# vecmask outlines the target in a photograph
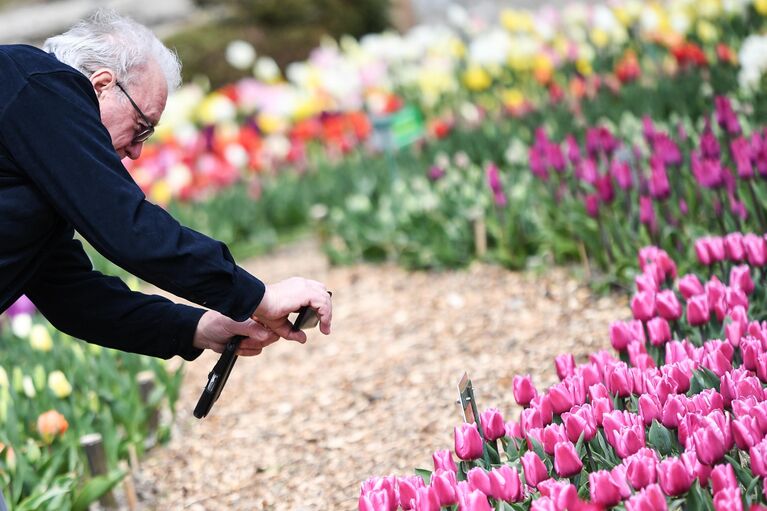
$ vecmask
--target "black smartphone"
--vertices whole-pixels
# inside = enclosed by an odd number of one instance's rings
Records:
[[[227,344],[218,361],[208,376],[208,381],[198,401],[193,413],[196,418],[201,419],[207,415],[218,398],[227,381],[232,368],[238,357],[237,353],[240,343],[246,336],[234,336]]]

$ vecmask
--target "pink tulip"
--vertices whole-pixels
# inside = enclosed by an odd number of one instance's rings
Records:
[[[591,500],[595,504],[608,507],[614,506],[622,500],[621,497],[620,487],[616,481],[614,481],[612,474],[606,470],[600,470],[589,474],[589,481]]]
[[[575,444],[583,433],[584,441],[590,441],[596,436],[597,426],[593,410],[589,404],[585,404],[574,408],[569,412],[563,414],[562,418],[567,436],[566,438]]]
[[[567,481],[561,481],[550,479],[541,483],[538,488],[541,496],[550,498],[553,502],[555,509],[561,510],[572,509],[576,508],[579,503],[577,490],[573,484]]]
[[[699,326],[705,324],[709,321],[709,317],[710,313],[709,308],[708,299],[705,294],[693,296],[688,302],[686,309],[688,323],[693,326]]]
[[[388,493],[384,490],[374,490],[360,495],[358,505],[359,511],[391,511],[396,508],[396,502],[394,503],[394,507],[391,506]]]
[[[528,451],[523,456],[521,461],[523,468],[525,479],[528,485],[532,487],[537,487],[539,483],[549,478],[550,477],[546,468],[546,467],[540,457],[534,451]]]
[[[505,433],[509,438],[516,439],[522,439],[523,435],[521,429],[520,423],[513,421],[509,421],[505,423]]]
[[[743,260],[745,256],[745,250],[743,244],[743,235],[737,232],[735,233],[731,233],[726,236],[724,240],[726,256],[732,262],[739,262]]]
[[[639,397],[638,404],[639,413],[643,420],[644,424],[648,426],[652,424],[653,420],[661,421],[661,416],[662,408],[658,397],[651,394],[643,394]]]
[[[679,290],[683,297],[687,300],[696,295],[704,294],[704,288],[696,275],[692,274],[687,274],[681,278],[678,284]]]
[[[457,472],[457,466],[452,457],[451,451],[448,448],[443,450],[438,450],[434,452],[432,457],[435,470],[442,470],[454,472]]]
[[[755,285],[751,277],[749,265],[739,265],[741,266],[736,266],[731,269],[729,283],[730,287],[740,289],[747,294],[751,294],[755,287]]]
[[[490,471],[491,487],[491,491],[489,495],[499,501],[516,502],[523,499],[523,490],[519,474],[516,469],[506,465],[501,466]]]
[[[621,397],[626,397],[630,395],[632,391],[632,384],[628,366],[624,363],[620,363],[609,367],[605,371],[605,377],[606,385],[610,392]]]
[[[724,456],[731,446],[727,436],[731,436],[730,430],[731,426],[728,418],[725,423],[721,425],[713,418],[717,413],[724,417],[720,410],[705,417],[696,430],[692,431],[692,436],[693,442],[698,459],[701,463],[706,465],[711,466],[722,460]],[[727,427],[727,432],[722,431]]]
[[[492,441],[497,440],[505,435],[505,426],[503,418],[500,412],[497,408],[489,408],[480,414],[480,422],[486,439]]]
[[[658,461],[657,454],[651,449],[647,448],[643,448],[636,453],[624,459],[623,464],[626,469],[626,478],[635,490],[639,490],[657,481],[657,467]]]
[[[754,474],[761,477],[767,477],[767,438],[749,449],[751,464],[751,469]]]
[[[678,496],[688,491],[692,485],[693,481],[693,475],[685,464],[682,459],[674,457],[669,457],[659,463],[658,468],[658,475],[660,485],[666,495],[672,496]]]
[[[712,259],[711,255],[709,251],[709,242],[708,238],[702,238],[695,241],[694,246],[698,262],[702,265],[707,266],[712,264]]]
[[[661,416],[661,421],[664,426],[668,428],[675,428],[679,426],[680,418],[685,416],[687,412],[687,398],[683,395],[670,395],[664,404]]]
[[[714,262],[719,262],[725,260],[726,256],[726,251],[724,242],[723,238],[717,236],[709,237],[708,247],[708,251],[713,263]]]
[[[462,510],[471,511],[493,511],[487,499],[487,496],[478,490],[475,490],[468,494],[467,503],[461,507]]]
[[[564,380],[565,378],[574,374],[575,370],[575,362],[573,354],[561,354],[555,357],[555,363],[557,374],[560,380]]]
[[[580,472],[583,467],[583,465],[573,444],[567,441],[556,443],[554,457],[554,466],[555,470],[560,477],[570,477]]]
[[[749,264],[753,266],[764,266],[767,261],[767,244],[764,238],[753,234],[746,234],[743,239],[743,243]]]
[[[458,501],[456,490],[457,485],[455,472],[442,470],[436,470],[431,477],[430,486],[434,488],[441,506],[448,506],[457,503]]]
[[[645,339],[643,326],[641,321],[635,320],[625,322],[615,322],[610,325],[610,338],[612,346],[618,351],[624,351],[631,342],[638,341],[644,343]]]
[[[727,488],[715,494],[713,499],[714,509],[716,511],[743,511],[742,498],[740,487],[735,487],[733,488]]]
[[[654,484],[645,488],[640,492],[631,497],[626,503],[626,511],[667,511],[668,507],[666,499],[661,490],[660,485]]]
[[[732,465],[728,464],[721,464],[714,467],[711,474],[712,492],[715,495],[721,491],[728,488],[734,488],[738,487],[738,483]]]
[[[465,423],[455,428],[455,451],[459,458],[469,461],[482,457],[483,453],[483,442],[476,425],[472,423]]]
[[[613,403],[611,399],[606,397],[598,397],[592,399],[591,402],[592,409],[595,419],[597,425],[602,427],[604,415],[612,411],[613,409]]]
[[[668,289],[659,292],[656,296],[656,307],[659,315],[663,318],[669,321],[674,321],[680,318],[682,314],[682,307],[673,290]]]
[[[545,427],[543,431],[543,444],[544,450],[548,455],[553,455],[555,446],[557,443],[568,440],[565,429],[562,425],[556,424],[550,424]]]
[[[650,341],[653,346],[662,346],[671,339],[671,333],[669,324],[667,320],[661,317],[654,317],[647,324]]]
[[[438,496],[436,490],[430,486],[428,487],[419,488],[416,493],[415,504],[413,508],[416,511],[440,511],[441,508]]]
[[[479,490],[488,496],[491,492],[491,483],[490,474],[482,468],[478,467],[473,467],[467,474],[467,479],[472,490]]]
[[[537,396],[530,402],[530,407],[536,410],[540,415],[541,420],[544,426],[552,422],[553,416],[553,407],[550,395],[547,394]]]
[[[646,291],[642,292],[638,292],[631,298],[631,309],[635,319],[643,321],[647,321],[655,316],[655,295],[653,292]]]
[[[559,414],[569,410],[574,404],[572,393],[564,383],[560,383],[551,387],[548,394],[553,412]]]
[[[407,510],[412,509],[416,498],[418,489],[425,487],[425,484],[423,480],[420,476],[397,477],[397,485],[399,496],[399,502],[402,509]]]
[[[532,399],[536,397],[537,393],[532,381],[532,377],[529,375],[521,376],[515,375],[513,379],[513,393],[515,401],[521,406],[525,407],[529,405]]]

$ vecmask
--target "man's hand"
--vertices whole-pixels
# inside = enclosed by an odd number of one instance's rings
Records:
[[[248,337],[242,340],[237,354],[243,356],[251,356],[260,354],[263,348],[277,341],[280,336],[258,322],[251,319],[242,322],[238,322],[213,310],[206,312],[200,319],[193,340],[193,345],[199,349],[211,349],[220,354],[234,335],[242,335]]]
[[[288,319],[289,314],[296,312],[303,306],[308,306],[316,310],[320,320],[320,331],[327,336],[330,332],[332,313],[332,305],[331,298],[324,284],[316,281],[295,277],[271,285],[267,285],[265,293],[259,305],[253,314],[253,318],[267,327],[282,338],[297,341],[302,343],[306,341],[306,334],[301,331],[291,331],[292,325]]]

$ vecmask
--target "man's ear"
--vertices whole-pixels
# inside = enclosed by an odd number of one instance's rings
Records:
[[[90,76],[90,80],[98,97],[101,97],[102,92],[103,92],[115,85],[116,81],[115,73],[110,68],[101,68],[97,70]]]

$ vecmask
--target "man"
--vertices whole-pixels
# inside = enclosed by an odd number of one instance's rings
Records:
[[[25,293],[53,325],[73,336],[109,347],[164,358],[178,355],[192,361],[206,348],[221,352],[231,335],[246,335],[238,354],[254,355],[279,338],[305,342],[304,332],[291,332],[288,314],[307,304],[318,311],[321,332],[330,333],[332,305],[324,284],[298,277],[267,285],[237,266],[225,245],[182,226],[159,207],[149,203],[121,163],[122,158],[136,159],[159,121],[168,95],[180,82],[179,60],[146,28],[111,11],[101,11],[63,34],[47,40],[43,50],[21,45],[0,46],[0,313]],[[211,310],[176,304],[163,298],[130,291],[121,280],[95,272],[80,242],[73,237],[76,231],[114,263],[145,280]]]

